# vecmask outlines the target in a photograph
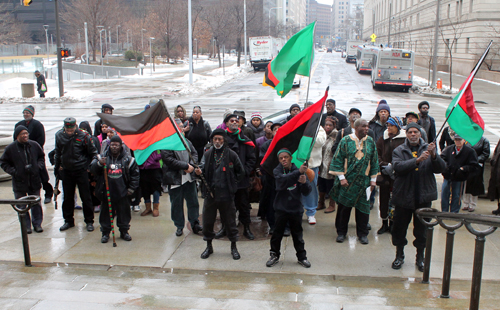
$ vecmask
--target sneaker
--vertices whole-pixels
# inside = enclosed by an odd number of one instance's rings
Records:
[[[339,243],[343,243],[345,241],[346,237],[345,235],[338,235],[336,239],[336,242]]]
[[[310,225],[314,225],[316,224],[316,220],[314,216],[308,216],[308,222]]]
[[[475,211],[475,207],[469,207],[468,210],[468,212],[474,212]]]
[[[270,257],[268,261],[266,262],[266,266],[268,267],[272,267],[278,263],[279,261],[279,257],[273,253]]]
[[[464,206],[462,209],[462,210],[467,211],[469,211],[469,206]]]
[[[133,206],[133,211],[136,212],[140,212],[141,209],[139,205],[135,205],[137,206]]]
[[[44,202],[44,204],[48,204],[51,203],[51,197],[45,197]]]
[[[306,268],[310,268],[311,267],[311,263],[306,259],[302,260],[298,260],[298,263],[304,267]]]

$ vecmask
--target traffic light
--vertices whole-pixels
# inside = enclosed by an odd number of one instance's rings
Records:
[[[32,2],[32,0],[23,0],[23,5],[25,6],[29,6]]]
[[[67,49],[61,49],[60,51],[62,59],[63,58],[70,57],[71,55],[71,50]]]

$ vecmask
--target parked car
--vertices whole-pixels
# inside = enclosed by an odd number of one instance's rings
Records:
[[[332,48],[328,48],[327,51],[327,53],[332,53]]]

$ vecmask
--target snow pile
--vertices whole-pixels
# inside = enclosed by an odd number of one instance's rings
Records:
[[[453,87],[450,92],[450,87],[444,84],[442,85],[442,89],[438,89],[427,86],[430,84],[428,80],[424,78],[418,76],[414,76],[413,79],[414,84],[413,88],[414,92],[423,92],[427,93],[444,94],[454,94],[458,93],[459,89],[454,87]]]
[[[3,103],[11,102],[28,103],[52,103],[73,102],[77,102],[90,96],[94,93],[88,90],[69,90],[65,92],[65,96],[63,98],[59,98],[59,92],[57,80],[46,79],[48,91],[45,94],[46,98],[39,98],[39,94],[36,90],[36,79],[20,78],[14,78],[0,82],[0,101]],[[31,98],[23,98],[22,95],[21,84],[26,84],[24,83],[34,84],[35,93],[35,97]]]

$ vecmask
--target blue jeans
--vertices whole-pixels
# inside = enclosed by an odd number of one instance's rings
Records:
[[[159,191],[155,191],[153,194],[153,203],[159,203],[160,195]],[[151,203],[151,198],[149,197],[145,198],[144,199],[145,203]]]
[[[313,170],[315,174],[314,180],[312,182],[306,181],[311,185],[312,189],[312,190],[309,195],[306,196],[302,195],[301,197],[301,201],[304,207],[307,216],[314,216],[316,213],[316,209],[318,205],[319,195],[317,186],[318,176],[319,167],[315,167],[317,168],[311,168],[311,170]]]
[[[462,188],[462,182],[452,181],[445,179],[443,181],[441,197],[441,208],[443,212],[459,213],[461,205],[461,199],[460,199]],[[451,209],[450,206],[450,190],[451,192]]]

